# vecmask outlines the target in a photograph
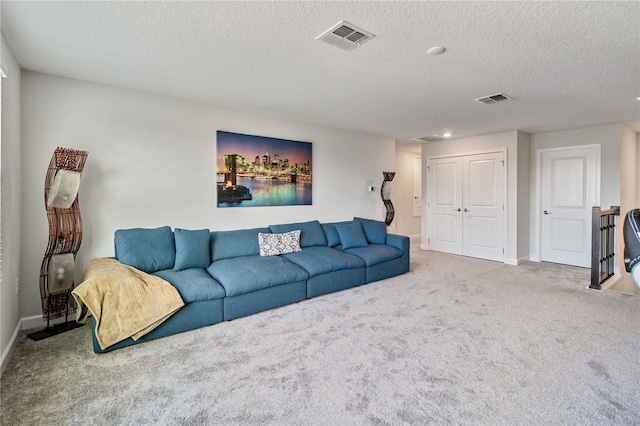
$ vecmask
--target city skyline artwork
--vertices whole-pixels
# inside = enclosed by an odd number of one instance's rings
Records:
[[[221,208],[234,207],[312,205],[312,144],[308,142],[295,141],[283,139],[234,133],[223,131],[217,131],[217,159],[216,164],[217,186],[217,206]]]

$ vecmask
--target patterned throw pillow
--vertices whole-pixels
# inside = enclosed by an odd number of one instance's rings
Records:
[[[295,230],[284,233],[258,233],[258,239],[260,251],[260,256],[274,256],[301,251],[300,240],[301,230]]]

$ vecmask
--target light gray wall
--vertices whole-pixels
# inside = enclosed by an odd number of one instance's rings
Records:
[[[618,223],[620,224],[617,235],[618,241],[618,265],[622,278],[615,286],[615,290],[628,294],[640,295],[640,289],[634,284],[630,274],[626,272],[624,265],[624,257],[622,254],[624,250],[624,240],[622,235],[623,229],[622,225],[627,212],[634,208],[640,208],[640,134],[637,134],[631,129],[622,124],[620,138],[620,177],[621,182],[620,195],[621,216]]]
[[[8,77],[2,80],[2,112],[1,151],[1,209],[0,216],[2,224],[2,255],[0,301],[0,352],[4,361],[10,340],[19,321],[20,316],[19,311],[18,294],[16,294],[16,281],[19,277],[21,243],[20,239],[21,219],[21,71],[2,35],[1,42],[1,58],[2,68]],[[26,281],[22,280],[23,288]],[[2,367],[6,366],[3,361]]]
[[[634,208],[640,208],[640,133],[637,133],[636,136],[636,202]]]
[[[601,175],[600,204],[604,209],[612,205],[620,205],[621,151],[621,124],[606,125],[562,131],[531,134],[531,141],[531,219],[531,242],[530,246],[531,254],[534,259],[539,253],[539,220],[540,212],[536,211],[533,207],[537,205],[537,199],[536,184],[540,178],[538,174],[537,154],[540,149],[558,148],[572,146],[601,144]]]
[[[25,71],[23,75],[23,119],[26,124],[23,134],[23,245],[22,278],[26,284],[20,298],[21,316],[40,314],[38,272],[45,247],[48,228],[43,201],[44,176],[55,146],[61,146],[89,151],[79,195],[84,225],[84,238],[77,260],[81,270],[92,257],[113,256],[113,233],[118,228],[170,226],[186,228],[233,229],[316,219],[323,221],[343,220],[358,216],[382,219],[384,209],[378,192],[367,193],[367,184],[379,187],[383,171],[395,168],[395,140],[391,138],[300,122],[266,115],[249,113],[193,102]],[[312,206],[234,208],[216,209],[216,130],[313,142],[314,176]]]
[[[518,131],[510,131],[460,139],[446,140],[424,143],[422,153],[424,162],[430,157],[439,157],[459,155],[478,152],[507,149],[506,165],[507,169],[507,192],[506,196],[507,204],[507,238],[505,250],[505,262],[512,264],[517,263],[518,255],[518,138]],[[427,242],[428,216],[425,209],[423,213],[422,240]],[[426,206],[427,195],[426,172],[423,181],[423,199]]]
[[[621,212],[619,232],[619,253],[623,253],[624,247],[624,242],[622,232],[623,228],[622,226],[625,214],[630,210],[637,207],[636,195],[637,191],[636,186],[638,169],[637,158],[637,135],[633,130],[623,125],[621,129],[621,144],[620,173],[621,177],[620,200]],[[619,256],[619,266],[621,271],[626,274],[624,266],[624,256]]]
[[[531,207],[530,200],[530,156],[531,134],[519,131],[517,133],[517,229],[518,240],[517,255],[519,262],[529,260],[530,256],[530,211]]]
[[[394,196],[393,201],[396,213],[394,232],[404,235],[420,235],[421,231],[421,216],[414,216],[413,208],[414,202],[414,193],[413,189],[414,181],[414,160],[416,156],[421,157],[421,145],[408,145],[402,144],[396,146],[396,175],[394,179]]]
[[[621,210],[625,212],[635,207],[637,203],[637,187],[638,171],[637,134],[631,129],[623,125],[621,129],[621,163],[620,167],[621,181]]]

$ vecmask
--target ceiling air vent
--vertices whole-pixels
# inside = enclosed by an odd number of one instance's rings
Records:
[[[376,36],[345,21],[342,21],[337,24],[320,35],[315,39],[335,46],[345,51],[349,51]]]
[[[513,99],[507,95],[503,93],[499,93],[491,95],[475,99],[477,101],[482,103],[486,105],[494,104],[500,102],[501,102]]]
[[[411,139],[414,140],[424,142],[431,142],[445,139],[442,136],[434,135],[431,136],[417,137]]]

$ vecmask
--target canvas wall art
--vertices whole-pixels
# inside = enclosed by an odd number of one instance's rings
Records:
[[[273,138],[217,131],[217,207],[289,206],[296,205],[312,205],[312,143]]]

